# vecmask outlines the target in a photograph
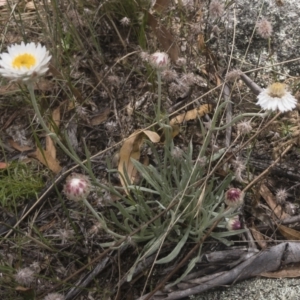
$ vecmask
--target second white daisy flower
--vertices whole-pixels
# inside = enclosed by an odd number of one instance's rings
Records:
[[[280,112],[284,112],[292,110],[296,107],[297,103],[297,101],[294,96],[289,93],[286,89],[285,84],[279,83],[273,83],[273,84],[268,87],[268,88],[263,90],[258,96],[258,100],[257,105],[261,105],[262,109],[274,111],[279,110]]]
[[[44,75],[48,69],[48,64],[51,58],[51,56],[44,46],[40,44],[30,43],[26,44],[25,45],[23,41],[21,44],[15,44],[7,48],[7,53],[0,54],[0,74],[4,77],[11,79],[13,81],[20,81],[27,82],[32,81],[39,77]]]

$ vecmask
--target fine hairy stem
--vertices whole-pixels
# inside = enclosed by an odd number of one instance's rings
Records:
[[[158,122],[160,121],[161,107],[161,71],[159,70],[157,71],[158,87],[158,97],[157,110],[156,117]]]
[[[85,205],[91,212],[103,227],[107,233],[111,234],[116,237],[119,238],[124,238],[124,236],[118,234],[108,229],[103,219],[101,219],[99,215],[91,205],[88,201],[88,200],[84,198],[83,201]]]
[[[226,124],[225,125],[221,127],[217,127],[212,130],[221,130],[225,129],[230,126],[237,122],[245,117],[253,117],[255,116],[263,118],[269,115],[270,113],[271,112],[267,111],[264,113],[248,113],[242,114],[234,118],[230,123]]]

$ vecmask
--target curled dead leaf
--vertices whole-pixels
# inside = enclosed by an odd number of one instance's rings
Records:
[[[56,158],[56,148],[54,143],[52,139],[48,134],[46,137],[46,148],[45,150],[37,148],[37,150],[29,154],[28,156],[36,158],[38,160],[56,174],[60,172],[62,168],[61,167],[59,162]],[[55,133],[55,129],[59,127],[61,115],[60,114],[60,106],[57,107],[57,108],[53,110],[52,115],[52,122],[49,126],[50,130]]]
[[[131,159],[140,160],[140,148],[143,143],[144,139],[147,138],[154,143],[159,143],[160,139],[159,135],[155,132],[147,130],[141,131],[142,130],[137,130],[126,139],[123,145],[120,150],[119,159],[118,170],[120,174],[120,180],[122,185],[125,189],[128,194],[127,185],[131,184],[134,182],[137,175],[137,171],[132,162]],[[126,182],[126,172],[128,176],[129,182]]]
[[[56,174],[60,172],[62,168],[61,167],[57,159],[52,156],[51,152],[44,150],[44,151],[37,148],[37,150],[36,151],[29,154],[28,155],[28,156],[33,157],[40,161],[41,163],[47,167],[53,172]]]
[[[300,232],[296,230],[283,225],[278,224],[278,228],[281,234],[288,240],[300,240]]]
[[[173,130],[172,135],[174,137],[178,135],[180,131],[180,129],[179,125],[186,121],[193,120],[199,117],[203,117],[204,115],[209,113],[212,111],[213,107],[211,104],[205,104],[189,111],[183,113],[175,117],[170,120],[170,126],[171,126]]]
[[[300,277],[300,264],[298,263],[299,264],[287,265],[289,266],[284,266],[281,270],[273,272],[265,272],[260,274],[260,276],[271,278],[291,278]]]
[[[269,206],[276,216],[278,218],[282,220],[290,216],[284,212],[281,206],[276,203],[275,197],[264,183],[260,187],[259,192],[261,196],[262,196]]]
[[[170,125],[172,126],[176,124],[180,124],[186,121],[193,120],[197,118],[198,117],[202,117],[206,114],[210,113],[212,110],[213,106],[210,104],[204,104],[194,109],[181,114],[170,120]]]
[[[266,249],[268,247],[267,242],[266,242],[263,234],[261,234],[261,232],[257,230],[257,229],[253,223],[252,226],[249,228],[251,232],[254,239],[261,248],[262,249]]]
[[[168,6],[170,1],[171,0],[156,0],[156,1],[153,7],[151,8],[154,10],[159,13],[163,12]]]
[[[96,115],[93,116],[90,120],[90,124],[94,126],[98,125],[106,121],[107,120],[110,113],[110,108],[105,108],[104,111],[102,111]]]
[[[27,2],[25,6],[25,11],[35,11],[36,10],[36,6],[35,6],[34,2],[30,1],[32,2]]]
[[[9,139],[8,142],[10,146],[16,150],[20,151],[21,152],[28,151],[32,150],[32,148],[28,146],[24,145],[26,146],[22,146],[20,145],[12,139]]]
[[[5,168],[9,167],[10,164],[5,162],[0,162],[0,169],[7,169]]]

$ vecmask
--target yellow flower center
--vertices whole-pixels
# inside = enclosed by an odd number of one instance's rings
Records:
[[[280,83],[276,82],[278,83],[274,83],[268,87],[268,92],[269,96],[273,97],[273,98],[277,97],[278,98],[282,98],[286,93],[285,84]]]
[[[12,65],[15,68],[20,69],[21,67],[25,67],[28,69],[29,69],[36,64],[36,59],[33,55],[25,53],[19,55],[13,60]]]

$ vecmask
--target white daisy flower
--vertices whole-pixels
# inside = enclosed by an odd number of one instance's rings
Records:
[[[268,88],[263,90],[258,96],[258,100],[257,105],[261,105],[262,109],[274,111],[278,109],[280,112],[284,112],[292,110],[296,107],[297,101],[286,89],[286,88],[285,84],[279,83],[278,82],[273,84],[268,87]]]
[[[0,54],[0,75],[7,78],[11,79],[13,81],[20,81],[27,82],[32,81],[46,73],[48,69],[48,64],[51,58],[51,56],[44,46],[38,43],[37,45],[32,42],[25,45],[23,41],[21,44],[15,44],[7,48],[8,53],[4,53]]]

